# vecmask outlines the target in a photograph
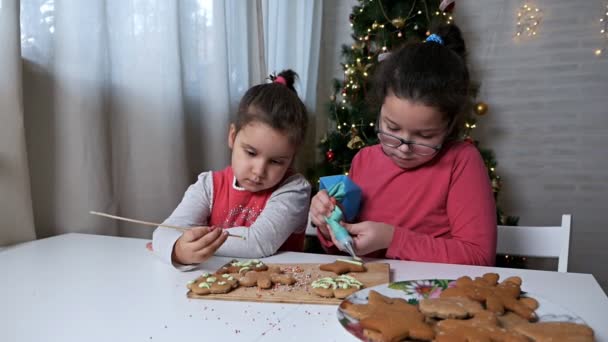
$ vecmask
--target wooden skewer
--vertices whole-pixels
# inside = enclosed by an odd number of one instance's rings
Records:
[[[95,215],[101,216],[114,219],[136,223],[144,225],[158,227],[158,226],[163,227],[171,228],[179,231],[184,232],[190,228],[183,227],[166,224],[162,224],[151,222],[139,220],[132,219],[118,216],[108,214],[94,211],[90,211],[89,213]],[[228,234],[229,237],[237,237],[244,240],[246,239],[243,235]]]

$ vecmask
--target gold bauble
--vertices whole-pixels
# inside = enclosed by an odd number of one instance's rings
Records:
[[[393,26],[399,29],[401,29],[405,24],[405,19],[404,19],[400,17],[397,18],[392,20],[391,22]]]
[[[480,116],[485,115],[488,109],[488,105],[486,103],[479,101],[481,102],[476,103],[475,107],[474,109],[476,114]]]
[[[359,149],[365,146],[365,144],[361,138],[357,135],[356,135],[347,143],[347,147],[350,149]]]

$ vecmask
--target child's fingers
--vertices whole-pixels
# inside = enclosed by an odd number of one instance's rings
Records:
[[[193,227],[193,228],[186,230],[183,234],[184,243],[185,242],[192,242],[198,240],[209,232],[209,227]]]
[[[310,212],[314,218],[316,222],[313,222],[317,225],[321,225],[320,224],[325,222],[323,218],[329,216],[331,213],[332,207],[326,203],[324,204],[322,201],[319,200],[311,202],[311,207]]]
[[[213,241],[204,248],[201,250],[197,252],[197,256],[203,260],[201,261],[203,261],[214,255],[217,250],[224,243],[228,237],[228,231],[226,231],[222,230],[221,234]]]
[[[195,241],[191,241],[191,247],[194,252],[201,250],[209,245],[221,235],[223,231],[223,229],[219,228],[209,228],[207,233]]]
[[[361,233],[360,225],[348,223],[341,221],[340,224],[347,229],[348,232],[352,235],[357,235]]]

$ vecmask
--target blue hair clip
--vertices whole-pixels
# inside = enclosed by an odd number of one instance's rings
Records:
[[[439,35],[435,34],[431,34],[426,38],[425,42],[433,42],[442,45],[444,45],[444,41],[443,40]]]

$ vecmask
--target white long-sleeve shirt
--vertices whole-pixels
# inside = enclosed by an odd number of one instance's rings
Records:
[[[273,255],[292,233],[303,233],[306,227],[308,214],[311,188],[307,180],[300,174],[294,174],[285,179],[270,196],[265,206],[255,221],[248,227],[243,226],[226,228],[231,234],[242,235],[247,239],[228,238],[222,246],[217,250],[216,255],[243,258],[260,258]],[[199,174],[198,180],[187,189],[181,202],[169,217],[162,223],[177,226],[188,227],[207,226],[213,209],[213,200],[214,188],[212,171]],[[156,254],[164,261],[181,270],[192,270],[197,265],[183,265],[172,262],[172,253],[175,243],[182,233],[174,229],[159,227],[153,232],[153,248]],[[247,191],[237,186],[234,178],[231,185],[235,191]]]

